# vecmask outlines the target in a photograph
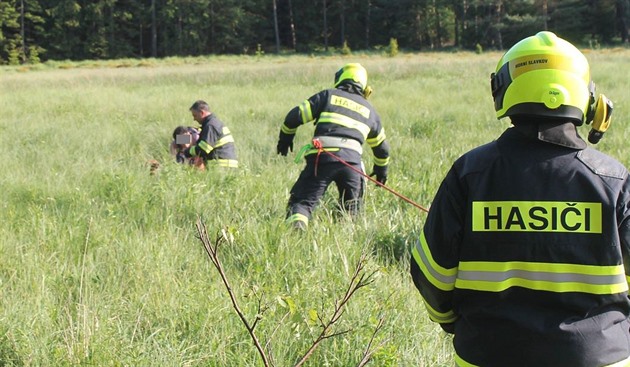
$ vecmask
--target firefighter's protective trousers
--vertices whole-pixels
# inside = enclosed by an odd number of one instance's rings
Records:
[[[339,193],[339,208],[352,216],[356,216],[361,208],[365,182],[363,176],[355,170],[362,172],[362,164],[350,164],[354,169],[337,162],[331,162],[315,165],[316,157],[309,156],[305,167],[290,191],[287,219],[291,221],[300,220],[308,223],[312,212],[319,202],[331,183],[335,183]]]

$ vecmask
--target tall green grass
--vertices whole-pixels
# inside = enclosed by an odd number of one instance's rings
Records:
[[[355,264],[364,250],[370,254],[368,268],[378,273],[375,283],[357,292],[336,329],[352,331],[325,341],[308,362],[310,366],[350,366],[358,363],[380,316],[386,323],[376,339],[386,343],[375,354],[372,366],[452,366],[451,339],[428,319],[421,300],[408,275],[408,251],[423,225],[425,214],[386,191],[369,185],[364,213],[354,224],[333,212],[337,189],[330,187],[306,234],[293,233],[283,225],[287,194],[303,166],[275,153],[277,133],[287,111],[307,97],[331,85],[334,73],[344,62],[359,61],[367,67],[375,92],[371,100],[381,115],[392,149],[389,186],[427,207],[452,161],[470,148],[495,139],[508,124],[495,119],[489,88],[489,76],[501,54],[430,53],[387,56],[271,57],[228,57],[156,60],[139,65],[129,62],[114,66],[96,63],[66,63],[33,69],[0,68],[0,210],[0,365],[19,366],[155,366],[259,366],[262,362],[235,314],[222,283],[195,236],[195,221],[199,215],[212,233],[226,227],[236,236],[232,245],[221,248],[222,262],[246,315],[253,320],[257,310],[256,296],[262,296],[265,311],[256,331],[264,343],[269,339],[276,366],[294,365],[320,330],[308,320],[311,309],[326,318],[347,286]],[[236,172],[197,172],[175,164],[167,151],[174,126],[194,123],[187,108],[197,99],[204,99],[233,132],[242,168]],[[626,50],[587,51],[598,88],[615,102],[614,123],[598,147],[630,165],[627,128],[630,79],[623,71],[630,53]],[[310,140],[312,125],[298,129],[296,148]],[[157,175],[149,175],[149,159],[162,162]],[[296,311],[290,311],[278,299],[293,299]],[[371,168],[371,153],[365,153],[366,167]]]

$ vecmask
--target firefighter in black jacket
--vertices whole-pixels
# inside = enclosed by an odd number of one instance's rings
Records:
[[[197,143],[183,151],[186,158],[199,156],[204,160],[206,167],[210,167],[214,165],[221,167],[237,168],[238,164],[235,146],[233,137],[228,127],[211,112],[207,103],[202,100],[197,100],[190,108],[193,119],[201,125],[201,130]]]
[[[288,206],[287,222],[297,228],[306,228],[313,210],[331,183],[335,182],[339,192],[339,202],[342,209],[353,217],[361,208],[364,186],[362,155],[362,146],[365,141],[374,153],[374,162],[372,174],[381,185],[386,183],[389,160],[389,148],[379,116],[367,99],[372,90],[367,83],[368,78],[366,69],[358,63],[348,63],[335,74],[334,88],[321,91],[294,108],[288,113],[280,130],[277,153],[286,156],[289,150],[293,151],[293,141],[297,128],[301,125],[311,122],[315,123],[314,140],[326,151],[335,155],[339,160],[311,146],[304,150],[306,165],[291,190]]]
[[[630,366],[630,334],[628,286],[630,271],[630,183],[627,169],[616,160],[589,147],[578,134],[576,124],[593,123],[589,141],[595,143],[611,122],[612,103],[603,96],[596,98],[587,60],[577,48],[550,32],[541,32],[519,42],[504,54],[491,78],[492,93],[498,118],[509,116],[513,125],[496,140],[466,153],[454,163],[436,194],[419,240],[412,250],[411,275],[424,300],[429,317],[454,336],[455,360],[458,366],[560,366],[575,367]]]

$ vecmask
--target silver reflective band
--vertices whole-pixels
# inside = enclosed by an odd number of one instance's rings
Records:
[[[602,275],[592,274],[564,273],[559,273],[540,271],[533,271],[514,269],[501,272],[489,271],[467,271],[460,268],[458,272],[457,278],[463,280],[493,282],[502,282],[512,278],[516,278],[533,281],[544,281],[560,283],[567,282],[572,282],[596,285],[601,285],[621,283],[625,281],[623,274]]]
[[[343,148],[350,149],[362,154],[362,145],[358,141],[354,139],[337,137],[327,136],[315,136],[313,139],[319,140],[321,143],[323,148]]]

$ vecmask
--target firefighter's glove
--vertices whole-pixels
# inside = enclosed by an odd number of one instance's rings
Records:
[[[293,141],[294,135],[288,135],[281,132],[279,138],[277,145],[277,154],[279,154],[283,156],[287,156],[289,149],[292,153],[293,151]]]
[[[380,166],[374,165],[373,168],[372,172],[370,175],[370,177],[376,176],[376,181],[384,185],[387,181],[387,173],[388,167],[386,166]]]

